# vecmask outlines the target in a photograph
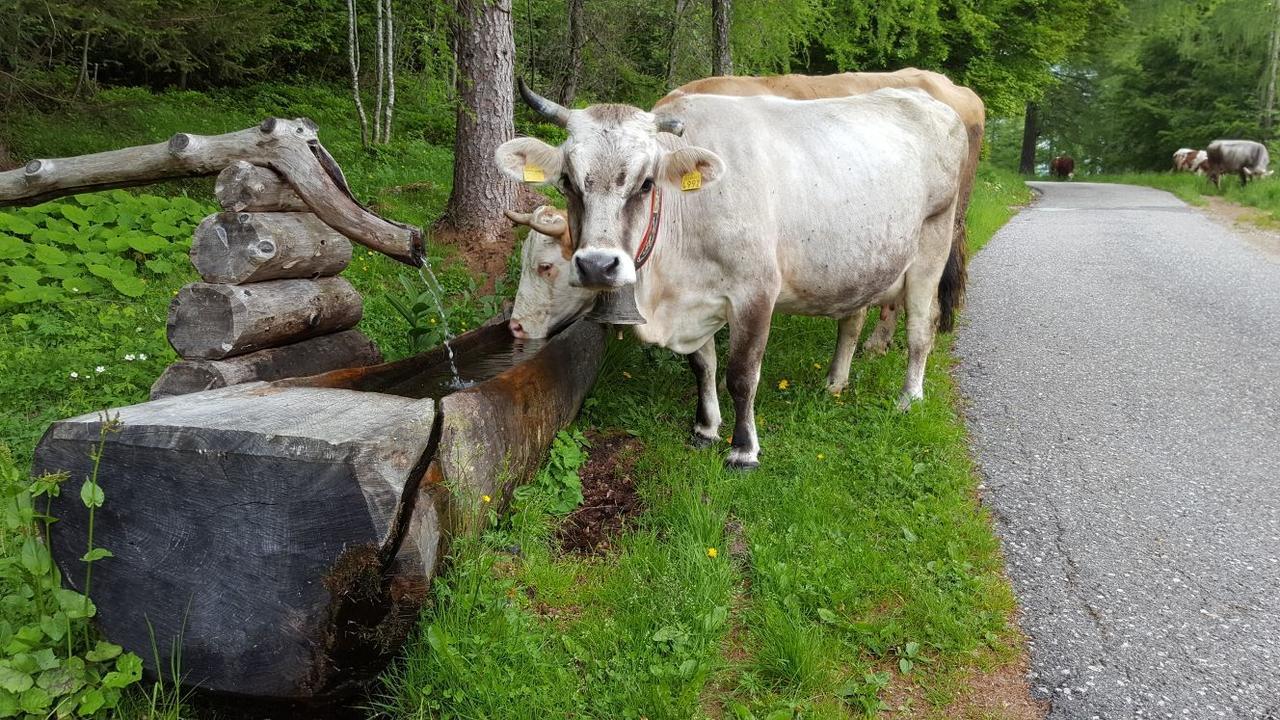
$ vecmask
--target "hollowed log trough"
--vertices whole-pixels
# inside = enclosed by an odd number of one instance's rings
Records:
[[[532,477],[555,433],[572,420],[596,377],[604,342],[601,326],[581,320],[532,353],[530,358],[475,386],[433,399],[422,388],[449,371],[443,348],[392,363],[276,382],[257,382],[119,408],[120,428],[106,434],[98,480],[107,497],[94,520],[94,542],[115,555],[94,565],[90,591],[104,635],[153,663],[153,646],[165,671],[177,649],[184,683],[220,693],[269,699],[322,700],[342,697],[381,669],[411,629],[452,536],[479,527],[490,508],[503,508],[515,486]],[[56,422],[46,433],[35,452],[35,473],[68,471],[72,481],[55,505],[50,547],[67,583],[81,590],[88,515],[77,490],[92,468],[91,453],[102,428],[102,416],[93,414]],[[453,345],[461,361],[511,341],[504,323],[494,323],[458,338]]]

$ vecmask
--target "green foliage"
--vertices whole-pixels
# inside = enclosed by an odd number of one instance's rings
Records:
[[[86,571],[81,585],[85,594],[65,588],[45,542],[55,523],[48,511],[53,498],[61,494],[66,475],[52,475],[26,481],[6,447],[0,444],[0,594],[0,649],[0,718],[42,719],[52,717],[113,718],[123,691],[141,680],[142,662],[134,653],[123,653],[119,646],[94,638],[89,623],[97,610],[88,596],[92,564],[111,557],[109,550],[93,546],[91,529],[83,559]],[[96,468],[81,488],[81,500],[92,514],[106,499],[98,483]],[[100,456],[103,443],[99,443],[96,452]]]
[[[517,488],[515,495],[516,503],[527,502],[536,497],[546,501],[545,510],[556,515],[564,515],[578,507],[583,502],[582,485],[578,470],[588,459],[584,448],[590,448],[590,443],[579,429],[559,431],[554,439],[546,463],[539,471],[533,483]]]
[[[0,214],[0,311],[13,306],[63,303],[80,296],[122,296],[133,300],[146,293],[147,283],[189,266],[187,255],[195,225],[211,210],[208,206],[185,197],[173,198],[130,194],[119,190],[104,194],[89,194]]]

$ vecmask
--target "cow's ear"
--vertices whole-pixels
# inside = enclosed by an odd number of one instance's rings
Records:
[[[659,179],[665,184],[674,188],[689,191],[694,191],[715,183],[722,177],[725,171],[724,162],[712,151],[697,146],[682,148],[666,153],[661,159],[658,170]]]
[[[495,160],[500,170],[517,181],[541,184],[553,182],[560,176],[562,168],[562,154],[561,150],[535,138],[521,137],[503,143],[495,152]]]

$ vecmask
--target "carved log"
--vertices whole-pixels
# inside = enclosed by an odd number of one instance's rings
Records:
[[[351,242],[310,213],[285,212],[275,213],[223,212],[208,216],[196,230],[190,253],[191,260],[203,279],[210,283],[248,283],[274,279],[307,278],[336,275],[348,265],[352,254]]]
[[[572,420],[596,376],[603,348],[603,328],[583,320],[551,339],[525,361],[500,373],[479,356],[511,351],[512,339],[501,322],[458,337],[459,361],[467,368],[487,367],[489,380],[438,401],[393,395],[396,387],[416,397],[448,363],[442,348],[394,363],[269,383],[254,383],[144,403],[119,410],[122,428],[106,436],[99,478],[108,500],[95,516],[95,542],[115,555],[94,565],[92,593],[103,633],[152,665],[156,646],[161,667],[167,667],[179,633],[183,681],[211,690],[263,698],[304,699],[342,694],[379,671],[412,627],[453,532],[473,526],[489,506],[478,501],[486,493],[500,504],[512,487],[534,473],[556,431]],[[37,447],[33,470],[86,477],[101,425],[98,416],[88,415],[53,424]],[[88,515],[77,493],[63,493],[52,509],[60,521],[51,536],[51,550],[69,585],[79,585]]]
[[[336,277],[315,280],[276,280],[246,285],[192,283],[181,289],[170,305],[167,325],[169,342],[183,359],[220,359],[352,328],[362,317],[362,298],[346,280]]]
[[[274,171],[243,161],[237,161],[223,169],[217,176],[214,190],[216,199],[224,210],[232,212],[302,212],[310,210],[287,182]]]
[[[167,142],[68,158],[32,160],[24,169],[0,173],[0,206],[31,205],[70,194],[152,183],[160,180],[216,173],[240,159],[267,167],[282,175],[310,209],[326,223],[352,240],[411,265],[420,265],[423,257],[423,235],[421,229],[381,218],[355,200],[338,165],[319,142],[315,124],[307,119],[288,120],[269,118],[255,128],[213,136],[178,133]]]
[[[342,368],[362,367],[382,363],[382,356],[374,343],[358,330],[352,329],[276,348],[270,348],[221,360],[183,360],[170,365],[152,386],[150,396],[153,400],[166,397],[197,392],[255,381],[267,381],[318,374]]]

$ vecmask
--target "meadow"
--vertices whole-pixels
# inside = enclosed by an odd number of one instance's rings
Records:
[[[721,468],[726,447],[698,451],[685,445],[694,402],[693,383],[683,359],[624,340],[611,340],[599,381],[574,427],[560,436],[536,482],[520,492],[511,513],[480,535],[459,539],[411,642],[361,703],[386,717],[835,718],[893,712],[895,717],[1001,717],[964,692],[978,675],[1015,668],[1024,649],[996,540],[981,505],[950,369],[949,336],[942,336],[929,364],[925,400],[905,415],[893,409],[905,367],[901,335],[888,355],[855,358],[848,390],[836,397],[822,389],[836,328],[828,319],[778,317],[774,324],[757,402],[763,464],[757,472],[735,473]],[[1,440],[13,454],[3,479],[9,489],[19,485],[39,435],[57,418],[145,400],[148,387],[174,356],[165,339],[166,307],[176,290],[196,277],[183,256],[194,223],[213,208],[207,180],[91,195],[0,216],[0,308]],[[390,217],[425,225],[441,211],[452,172],[443,121],[424,106],[404,102],[400,140],[370,152],[362,150],[340,94],[331,88],[265,85],[229,96],[109,90],[74,116],[13,118],[13,151],[22,157],[64,155],[161,140],[176,131],[214,133],[246,127],[269,115],[311,116],[359,196]],[[392,360],[410,353],[409,324],[391,305],[421,283],[396,262],[358,249],[346,275],[366,298],[363,328]],[[582,498],[582,475],[591,467],[634,486],[639,509],[597,553],[567,550],[562,532]],[[983,166],[969,211],[970,247],[975,253],[1030,195],[1018,176]],[[487,298],[446,249],[432,247],[432,263],[443,272],[454,329],[475,326],[513,286],[509,277]],[[123,717],[186,717],[171,694],[156,704],[144,689],[134,689]],[[0,557],[17,557],[30,533],[0,527]],[[0,605],[0,622],[31,609],[15,601]]]

